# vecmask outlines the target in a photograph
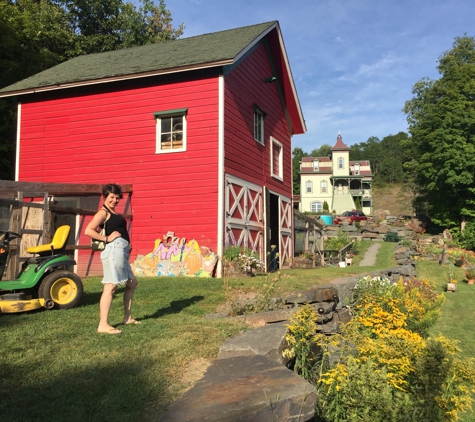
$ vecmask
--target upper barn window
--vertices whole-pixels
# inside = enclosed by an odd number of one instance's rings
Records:
[[[255,105],[254,108],[254,139],[261,144],[264,145],[264,119],[266,115],[259,107]]]
[[[177,110],[170,110],[162,112],[153,113],[156,120],[156,153],[165,153],[186,151],[186,117],[187,109],[181,109]]]

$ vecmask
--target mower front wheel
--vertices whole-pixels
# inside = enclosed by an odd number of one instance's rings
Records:
[[[53,309],[68,309],[72,308],[78,304],[83,294],[83,285],[81,279],[75,274],[69,271],[55,271],[43,279],[39,287],[38,292],[39,298],[43,298],[47,301],[53,301],[54,303]]]

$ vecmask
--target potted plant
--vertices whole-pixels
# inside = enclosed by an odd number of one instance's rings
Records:
[[[446,291],[448,292],[450,291],[455,292],[456,290],[457,285],[457,281],[454,277],[453,263],[449,263],[449,280],[446,287]]]
[[[346,253],[345,258],[345,262],[347,266],[350,266],[352,264],[352,260],[354,256],[354,253],[351,251],[350,251]]]
[[[467,268],[465,272],[465,275],[468,282],[468,284],[474,284],[475,276],[475,268],[471,267],[472,268]]]

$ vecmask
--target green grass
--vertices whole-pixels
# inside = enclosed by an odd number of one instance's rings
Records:
[[[445,292],[445,288],[449,277],[449,271],[448,264],[440,265],[434,261],[422,261],[417,264],[417,272],[419,278],[426,278],[435,282],[438,292],[444,293],[445,301],[442,310],[441,317],[436,324],[430,331],[431,335],[436,336],[440,333],[447,337],[458,340],[461,351],[459,355],[463,358],[473,357],[473,353],[475,349],[475,338],[473,328],[473,322],[475,319],[475,286],[467,283],[465,279],[464,271],[462,268],[454,267],[454,277],[457,281],[457,288],[456,292]],[[475,412],[468,412],[463,414],[460,420],[463,422],[475,422]]]
[[[98,278],[84,279],[85,294],[80,307],[63,311],[36,311],[27,313],[0,315],[1,348],[0,361],[0,419],[11,421],[155,421],[167,406],[186,386],[181,379],[190,362],[200,359],[210,360],[215,358],[222,342],[248,328],[234,319],[206,318],[205,315],[215,312],[225,299],[224,281],[220,279],[159,277],[140,279],[132,314],[143,324],[131,326],[119,326],[124,332],[119,335],[97,334],[98,306],[102,286]],[[361,242],[359,252],[349,268],[327,267],[308,270],[283,270],[278,283],[282,291],[305,289],[310,286],[329,283],[334,278],[345,277],[391,267],[394,244],[383,242],[374,267],[357,267],[358,262],[371,242]],[[445,327],[451,335],[469,324],[473,309],[460,308],[455,303],[450,312],[444,312],[440,327]],[[268,276],[230,279],[228,284],[237,290],[262,289],[276,274]],[[110,318],[111,324],[116,325],[122,320],[122,289],[120,289],[113,302]],[[446,307],[453,300],[460,301],[467,294],[475,292],[475,287],[461,284],[457,292],[448,297]],[[469,335],[464,331],[460,331],[462,349]],[[429,265],[423,262],[421,268],[431,271]],[[438,269],[432,272],[436,278],[441,273]],[[444,320],[454,321],[456,329]]]

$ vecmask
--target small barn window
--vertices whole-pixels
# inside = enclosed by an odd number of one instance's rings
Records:
[[[156,153],[165,153],[186,151],[186,115],[187,109],[179,109],[153,113],[156,121]]]
[[[254,108],[254,137],[255,141],[260,143],[260,144],[264,145],[264,122],[265,114],[259,107],[255,105]]]
[[[273,138],[271,138],[271,175],[279,180],[283,180],[283,151],[282,144]]]

